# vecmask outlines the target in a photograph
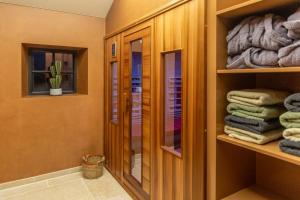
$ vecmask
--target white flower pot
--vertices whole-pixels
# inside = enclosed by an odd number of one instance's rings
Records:
[[[60,88],[58,89],[50,89],[50,95],[53,96],[58,96],[62,95],[62,89]]]

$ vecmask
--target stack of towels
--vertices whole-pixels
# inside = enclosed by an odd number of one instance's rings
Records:
[[[283,132],[283,134],[284,140],[283,140],[279,142],[279,146],[282,151],[293,155],[300,156],[300,93],[296,93],[286,98],[287,99],[283,102],[288,111],[280,116],[280,123],[286,128]]]
[[[241,22],[229,32],[226,39],[228,43],[228,58],[226,67],[230,69],[239,68],[269,68],[281,66],[281,67],[300,66],[300,7],[295,13],[290,16],[287,20],[283,17],[273,14],[267,14],[264,16],[251,16],[245,19]]]
[[[287,46],[280,49],[278,54],[279,58],[279,65],[282,67],[296,66],[300,66],[300,8],[298,8],[296,12],[290,16],[288,17],[287,21],[283,23],[283,26],[288,30],[288,34],[287,34],[289,38],[293,39],[293,43]]]
[[[250,142],[257,144],[265,144],[274,140],[279,139],[282,135],[282,130],[277,130],[282,127],[279,122],[279,117],[285,110],[282,105],[285,99],[288,95],[288,93],[280,91],[265,89],[249,89],[245,90],[240,90],[232,91],[227,94],[227,98],[230,103],[227,107],[227,110],[230,115],[227,115],[224,120],[225,120],[225,126],[224,131],[231,137],[245,141]]]
[[[293,40],[288,37],[288,30],[282,24],[287,21],[282,17],[277,15],[271,14],[267,14],[264,16],[252,16],[245,19],[232,30],[231,30],[227,36],[228,48],[228,55],[227,68],[231,69],[234,68],[258,68],[269,67],[269,68],[278,66],[278,50],[293,43]]]

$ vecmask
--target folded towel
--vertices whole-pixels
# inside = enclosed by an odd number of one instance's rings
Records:
[[[280,149],[284,152],[292,155],[299,156],[300,158],[300,142],[291,141],[286,139],[285,139],[281,141],[280,140],[279,145]]]
[[[300,39],[300,8],[298,8],[295,13],[294,13],[288,17],[287,21],[282,24],[288,29],[288,37],[292,38],[293,39]]]
[[[292,44],[288,46],[281,48],[278,53],[279,60],[278,62],[281,67],[298,66],[300,65],[300,40],[298,41],[296,41]]]
[[[287,128],[300,128],[300,112],[290,112],[290,111],[285,113],[280,116],[280,121],[281,125]]]
[[[278,53],[274,51],[265,50],[258,48],[251,47],[245,51],[240,55],[239,55],[232,57],[229,56],[227,61],[227,65],[226,67],[230,69],[245,68],[270,68],[277,67],[278,65]]]
[[[253,16],[246,18],[242,21],[229,32],[226,38],[228,45],[228,55],[233,56],[241,53],[247,49],[251,47],[256,47],[268,50],[276,51],[282,47],[288,45],[292,43],[292,39],[287,36],[288,30],[282,25],[286,20],[282,17],[277,15],[271,14],[267,14],[263,17]]]
[[[282,131],[281,129],[277,130],[273,130],[265,133],[261,135],[262,134],[256,134],[251,132],[236,128],[228,126],[225,126],[224,131],[227,134],[231,137],[245,141],[257,144],[265,144],[272,141],[279,139],[282,135]]]
[[[285,129],[283,133],[283,137],[286,139],[288,139],[292,141],[299,142],[300,142],[300,128],[288,128],[290,129]]]
[[[236,26],[230,31],[229,32],[226,38],[226,39],[228,43],[228,55],[234,55],[242,53],[244,50],[248,49],[251,45],[251,40],[250,25],[250,21],[256,17],[249,17],[245,19],[242,22]]]
[[[232,115],[244,118],[262,121],[270,120],[271,119],[277,118],[286,110],[282,107],[278,106],[264,106],[266,107],[251,106],[235,103],[230,103],[227,107],[227,109],[228,113],[232,114]]]
[[[238,90],[232,91],[227,94],[227,98],[229,102],[242,104],[252,106],[258,106],[271,105],[283,103],[285,98],[289,95],[287,92],[279,91],[268,89],[248,89],[244,90]]]
[[[286,20],[282,17],[277,15],[271,14],[266,14],[264,17],[256,27],[253,33],[252,38],[252,46],[262,48],[267,50],[271,50],[276,51],[280,49],[282,47],[289,45],[294,41],[287,36],[288,31],[287,30],[283,25],[284,21]]]
[[[271,130],[280,128],[281,126],[278,119],[275,119],[267,121],[256,120],[239,117],[232,115],[227,115],[224,120],[226,125],[248,131],[258,134],[263,134],[263,133]]]
[[[284,102],[284,105],[289,111],[294,112],[300,112],[300,93],[296,93],[294,94],[293,94],[287,97]]]

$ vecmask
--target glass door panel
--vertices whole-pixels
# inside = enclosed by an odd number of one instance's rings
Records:
[[[111,119],[113,123],[118,123],[118,64],[117,62],[113,62],[112,64],[111,62]]]
[[[131,102],[131,130],[130,134],[131,142],[130,140],[131,160],[131,175],[141,184],[142,170],[142,113],[142,40],[140,39],[135,41],[131,42]]]

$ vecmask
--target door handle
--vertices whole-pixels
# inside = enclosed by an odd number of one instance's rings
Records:
[[[125,103],[124,108],[125,106],[125,111],[126,113],[129,112],[132,105],[129,97],[127,93],[122,94],[124,95]]]

